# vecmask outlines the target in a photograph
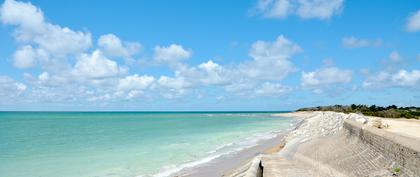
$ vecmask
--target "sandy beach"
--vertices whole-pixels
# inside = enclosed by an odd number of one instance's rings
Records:
[[[234,153],[227,155],[218,157],[212,160],[208,163],[204,163],[202,164],[184,168],[181,171],[171,174],[171,176],[184,176],[205,177],[224,176],[228,176],[234,172],[233,168],[234,169],[241,168],[245,166],[251,162],[256,156],[263,154],[270,154],[277,153],[283,148],[284,144],[285,137],[292,131],[300,124],[302,123],[303,119],[299,117],[282,116],[275,114],[271,115],[273,116],[287,118],[294,118],[290,129],[278,132],[274,137],[260,140],[256,143],[257,145],[252,147],[243,149]]]
[[[385,124],[389,126],[385,129],[383,130],[406,136],[415,138],[420,139],[420,120],[410,119],[401,118],[399,119],[381,118],[384,123]],[[369,117],[372,118],[376,118],[374,117]]]
[[[258,156],[254,157],[253,161],[257,161],[259,165],[252,165],[248,163],[230,172],[225,176],[255,176],[259,173],[264,176],[358,176],[362,175],[369,176],[417,176],[419,172],[416,167],[420,164],[420,158],[416,152],[420,151],[418,147],[420,144],[420,121],[411,119],[389,119],[374,117],[370,117],[352,113],[348,114],[343,113],[314,111],[315,112],[294,112],[290,113],[274,114],[274,116],[296,118],[303,121],[298,126],[275,145],[265,152],[260,152]],[[368,133],[360,134],[356,133],[359,129]],[[263,168],[265,172],[255,169],[257,168]],[[405,151],[413,152],[415,154],[407,154]],[[367,136],[373,132],[374,136]],[[405,162],[409,159],[410,163]],[[394,154],[392,157],[388,154]]]

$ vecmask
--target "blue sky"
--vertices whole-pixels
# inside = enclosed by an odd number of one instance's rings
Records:
[[[420,106],[420,2],[412,0],[400,1],[385,0],[380,2],[356,0],[352,1],[338,0],[265,0],[231,1],[129,1],[125,2],[101,1],[47,1],[43,0],[21,1],[6,0],[2,2],[0,14],[1,25],[0,34],[0,110],[289,110],[307,106],[338,104],[366,104],[412,106]]]

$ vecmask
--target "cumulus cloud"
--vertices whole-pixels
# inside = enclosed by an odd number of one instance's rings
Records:
[[[20,2],[12,0],[6,0],[2,5],[0,11],[1,21],[5,24],[16,26],[14,33],[16,40],[22,45],[34,44],[36,48],[42,49],[50,54],[58,57],[62,57],[69,54],[75,54],[87,50],[91,45],[91,37],[90,33],[78,31],[74,31],[66,27],[62,27],[45,21],[43,13],[40,9],[28,2]]]
[[[118,86],[118,90],[143,90],[149,87],[155,80],[155,78],[151,76],[146,75],[142,76],[137,75],[139,74],[133,74],[135,75],[126,76],[126,77],[119,80]]]
[[[20,68],[29,68],[35,66],[38,53],[29,45],[26,45],[21,47],[16,51],[15,52],[13,56],[14,64],[15,67]]]
[[[161,76],[157,81],[159,88],[163,88],[165,90],[161,90],[161,94],[166,98],[171,99],[176,98],[185,94],[186,93],[186,89],[193,86],[186,78],[178,76],[174,77]]]
[[[418,11],[411,15],[408,19],[406,25],[406,30],[410,32],[415,32],[420,31],[420,10],[418,10]]]
[[[154,60],[158,62],[158,63],[162,63],[172,65],[176,65],[183,61],[183,60],[187,59],[191,57],[192,53],[191,51],[183,48],[183,46],[176,44],[170,44],[172,45],[166,47],[162,46],[156,46],[154,49]]]
[[[26,44],[33,43],[54,55],[63,55],[80,52],[85,50],[91,46],[91,34],[78,31],[73,31],[68,28],[52,24],[45,21],[42,11],[30,3],[14,1],[15,0],[6,0],[1,8],[1,19],[4,24],[7,24],[17,26],[15,32],[15,36],[18,41]]]
[[[0,76],[0,82],[1,90],[6,92],[10,91],[14,91],[18,94],[20,94],[26,90],[28,88],[22,83],[18,82],[7,76]]]
[[[403,69],[396,72],[384,71],[382,71],[373,75],[368,76],[363,83],[363,87],[368,88],[377,88],[396,87],[410,87],[415,88],[419,86],[420,82],[420,72],[419,70],[415,70],[409,71]]]
[[[329,19],[334,15],[338,14],[342,11],[343,7],[344,0],[296,0],[298,1],[292,0],[259,0],[257,4],[256,9],[266,17],[273,18],[284,18],[290,15],[296,15],[303,19],[311,19],[315,18],[323,20]]]
[[[349,83],[352,79],[352,70],[340,69],[336,67],[327,67],[325,68],[320,69],[310,72],[302,72],[301,83],[301,85],[305,88],[309,88],[314,89],[315,92],[319,93],[323,91],[323,89],[336,85]]]
[[[342,38],[342,46],[346,48],[356,48],[373,47],[379,47],[382,45],[382,41],[380,40],[373,40],[363,39],[359,39],[355,37],[346,37]]]
[[[221,65],[213,60],[209,60],[200,64],[191,66],[184,61],[192,56],[192,51],[178,44],[172,44],[168,46],[156,46],[154,50],[153,61],[163,64],[168,64],[174,72],[173,76],[151,76],[132,73],[128,75],[128,68],[113,60],[118,57],[131,58],[141,49],[140,43],[123,41],[114,34],[107,34],[100,36],[97,42],[97,48],[92,46],[92,40],[89,32],[77,31],[48,22],[40,9],[28,2],[22,2],[11,0],[7,0],[1,5],[0,14],[1,23],[14,26],[14,36],[19,46],[12,56],[14,66],[23,69],[39,66],[39,73],[32,75],[28,73],[24,74],[25,81],[29,84],[31,89],[28,94],[32,100],[59,101],[73,101],[83,99],[90,101],[106,101],[122,99],[133,99],[145,94],[144,92],[153,90],[159,92],[164,98],[176,98],[187,93],[188,89],[213,86],[222,88],[226,91],[241,95],[282,95],[289,88],[282,86],[279,82],[291,73],[297,70],[291,60],[293,56],[302,51],[301,47],[283,36],[278,36],[274,41],[255,41],[249,49],[249,59],[235,64]],[[27,86],[10,78],[2,79],[8,86],[9,91],[15,89],[15,93],[23,93]]]
[[[405,70],[400,70],[400,71],[393,75],[391,79],[393,83],[394,83],[399,86],[403,86],[408,87],[418,85],[420,80],[420,71],[418,70],[407,71]]]
[[[256,88],[255,93],[256,95],[267,96],[279,96],[284,94],[289,91],[289,88],[286,87],[278,83],[271,83],[267,82],[263,84],[260,87]]]
[[[90,47],[92,42],[91,41],[91,37],[90,33],[86,33],[78,31],[73,31],[70,29],[65,27],[63,28],[57,25],[47,24],[46,30],[39,34],[33,36],[31,40],[35,43],[39,45],[39,47],[47,51],[53,55],[60,56],[64,56],[70,54],[77,54],[80,52],[84,51]]]
[[[98,40],[98,45],[104,52],[104,54],[110,57],[126,57],[130,58],[140,50],[141,46],[139,43],[135,42],[124,42],[116,36],[113,34],[105,34],[107,35],[102,35]]]
[[[34,6],[29,2],[28,3],[24,2],[19,2],[12,0],[6,0],[2,5],[0,11],[1,15],[1,19],[3,23],[12,25],[16,25],[20,26],[18,33],[31,32],[35,33],[40,32],[44,30],[43,28],[45,24],[43,12],[38,8]]]
[[[27,86],[24,84],[20,82],[18,82],[7,76],[0,76],[0,102],[3,103],[7,102],[8,101],[17,101],[13,99],[19,96],[24,92],[27,90]]]
[[[290,0],[259,0],[256,7],[259,11],[263,12],[264,16],[268,17],[279,18],[284,18],[288,16],[292,11],[292,4],[288,1]]]
[[[341,12],[343,5],[344,0],[300,0],[300,5],[297,10],[297,13],[300,17],[305,18],[315,18],[324,19],[322,20],[328,19],[332,16]]]
[[[229,78],[227,76],[226,78],[225,72],[223,67],[216,63],[211,60],[208,61],[199,65],[198,68],[204,71],[204,73],[205,73],[203,77],[201,77],[201,82],[206,85],[222,85],[229,82],[227,79]]]
[[[117,63],[105,57],[101,51],[97,50],[96,50],[91,54],[82,54],[75,65],[75,66],[73,70],[73,74],[79,77],[93,79],[98,79],[116,76],[120,74],[123,74],[127,72],[126,68],[119,67]]]
[[[296,70],[293,64],[290,60],[293,55],[302,51],[302,49],[296,44],[287,39],[283,36],[279,36],[274,42],[260,41],[255,42],[251,47],[249,54],[253,59],[253,60],[239,64],[239,68],[243,74],[251,78],[256,78],[264,80],[279,80],[284,78],[288,74]]]
[[[173,89],[183,89],[187,88],[191,86],[191,83],[187,81],[184,77],[173,77],[161,76],[158,80],[158,84],[165,87]]]
[[[283,36],[279,36],[275,41],[257,41],[252,44],[249,52],[250,60],[231,65],[225,66],[218,64],[211,60],[192,67],[185,65],[180,65],[177,67],[175,72],[177,77],[181,77],[189,82],[193,86],[222,86],[225,90],[239,95],[254,94],[254,90],[260,85],[266,82],[275,81],[280,81],[290,73],[295,72],[296,68],[290,60],[296,54],[303,50],[297,45]]]
[[[108,34],[100,36],[98,40],[98,49],[92,48],[91,35],[87,32],[77,31],[48,22],[41,9],[38,8],[29,2],[24,2],[11,0],[7,0],[0,6],[0,19],[2,23],[13,27],[13,34],[18,45],[17,49],[12,56],[13,65],[18,68],[25,69],[38,66],[41,72],[36,78],[28,73],[24,74],[25,81],[31,85],[31,89],[27,96],[27,100],[44,101],[72,101],[80,99],[97,100],[107,100],[123,98],[133,98],[139,96],[143,87],[152,82],[150,76],[139,76],[135,74],[127,77],[128,68],[120,65],[110,58],[117,57],[130,58],[138,52],[141,47],[139,43],[123,41],[113,34]],[[8,79],[2,79],[8,81],[10,85],[20,86],[16,88],[22,90],[27,86],[16,82],[16,84]],[[93,52],[86,52],[91,49]]]

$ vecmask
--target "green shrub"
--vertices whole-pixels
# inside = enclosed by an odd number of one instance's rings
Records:
[[[373,116],[391,118],[410,118],[419,119],[420,117],[420,107],[398,107],[394,105],[389,105],[391,106],[384,107],[373,105],[369,106],[365,105],[361,105],[351,104],[350,106],[344,105],[322,106],[303,108],[298,109],[297,111],[331,111],[349,113],[361,113],[367,116]]]

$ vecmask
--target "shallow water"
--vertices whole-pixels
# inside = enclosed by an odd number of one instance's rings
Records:
[[[280,131],[290,128],[291,119],[274,117],[267,113],[153,113],[131,112],[104,112],[100,113],[74,112],[0,112],[0,176],[14,177],[29,176],[55,177],[96,176],[165,176],[186,166],[191,166],[207,162],[216,157],[240,150],[255,145],[258,139],[266,138],[272,135],[274,131]]]

